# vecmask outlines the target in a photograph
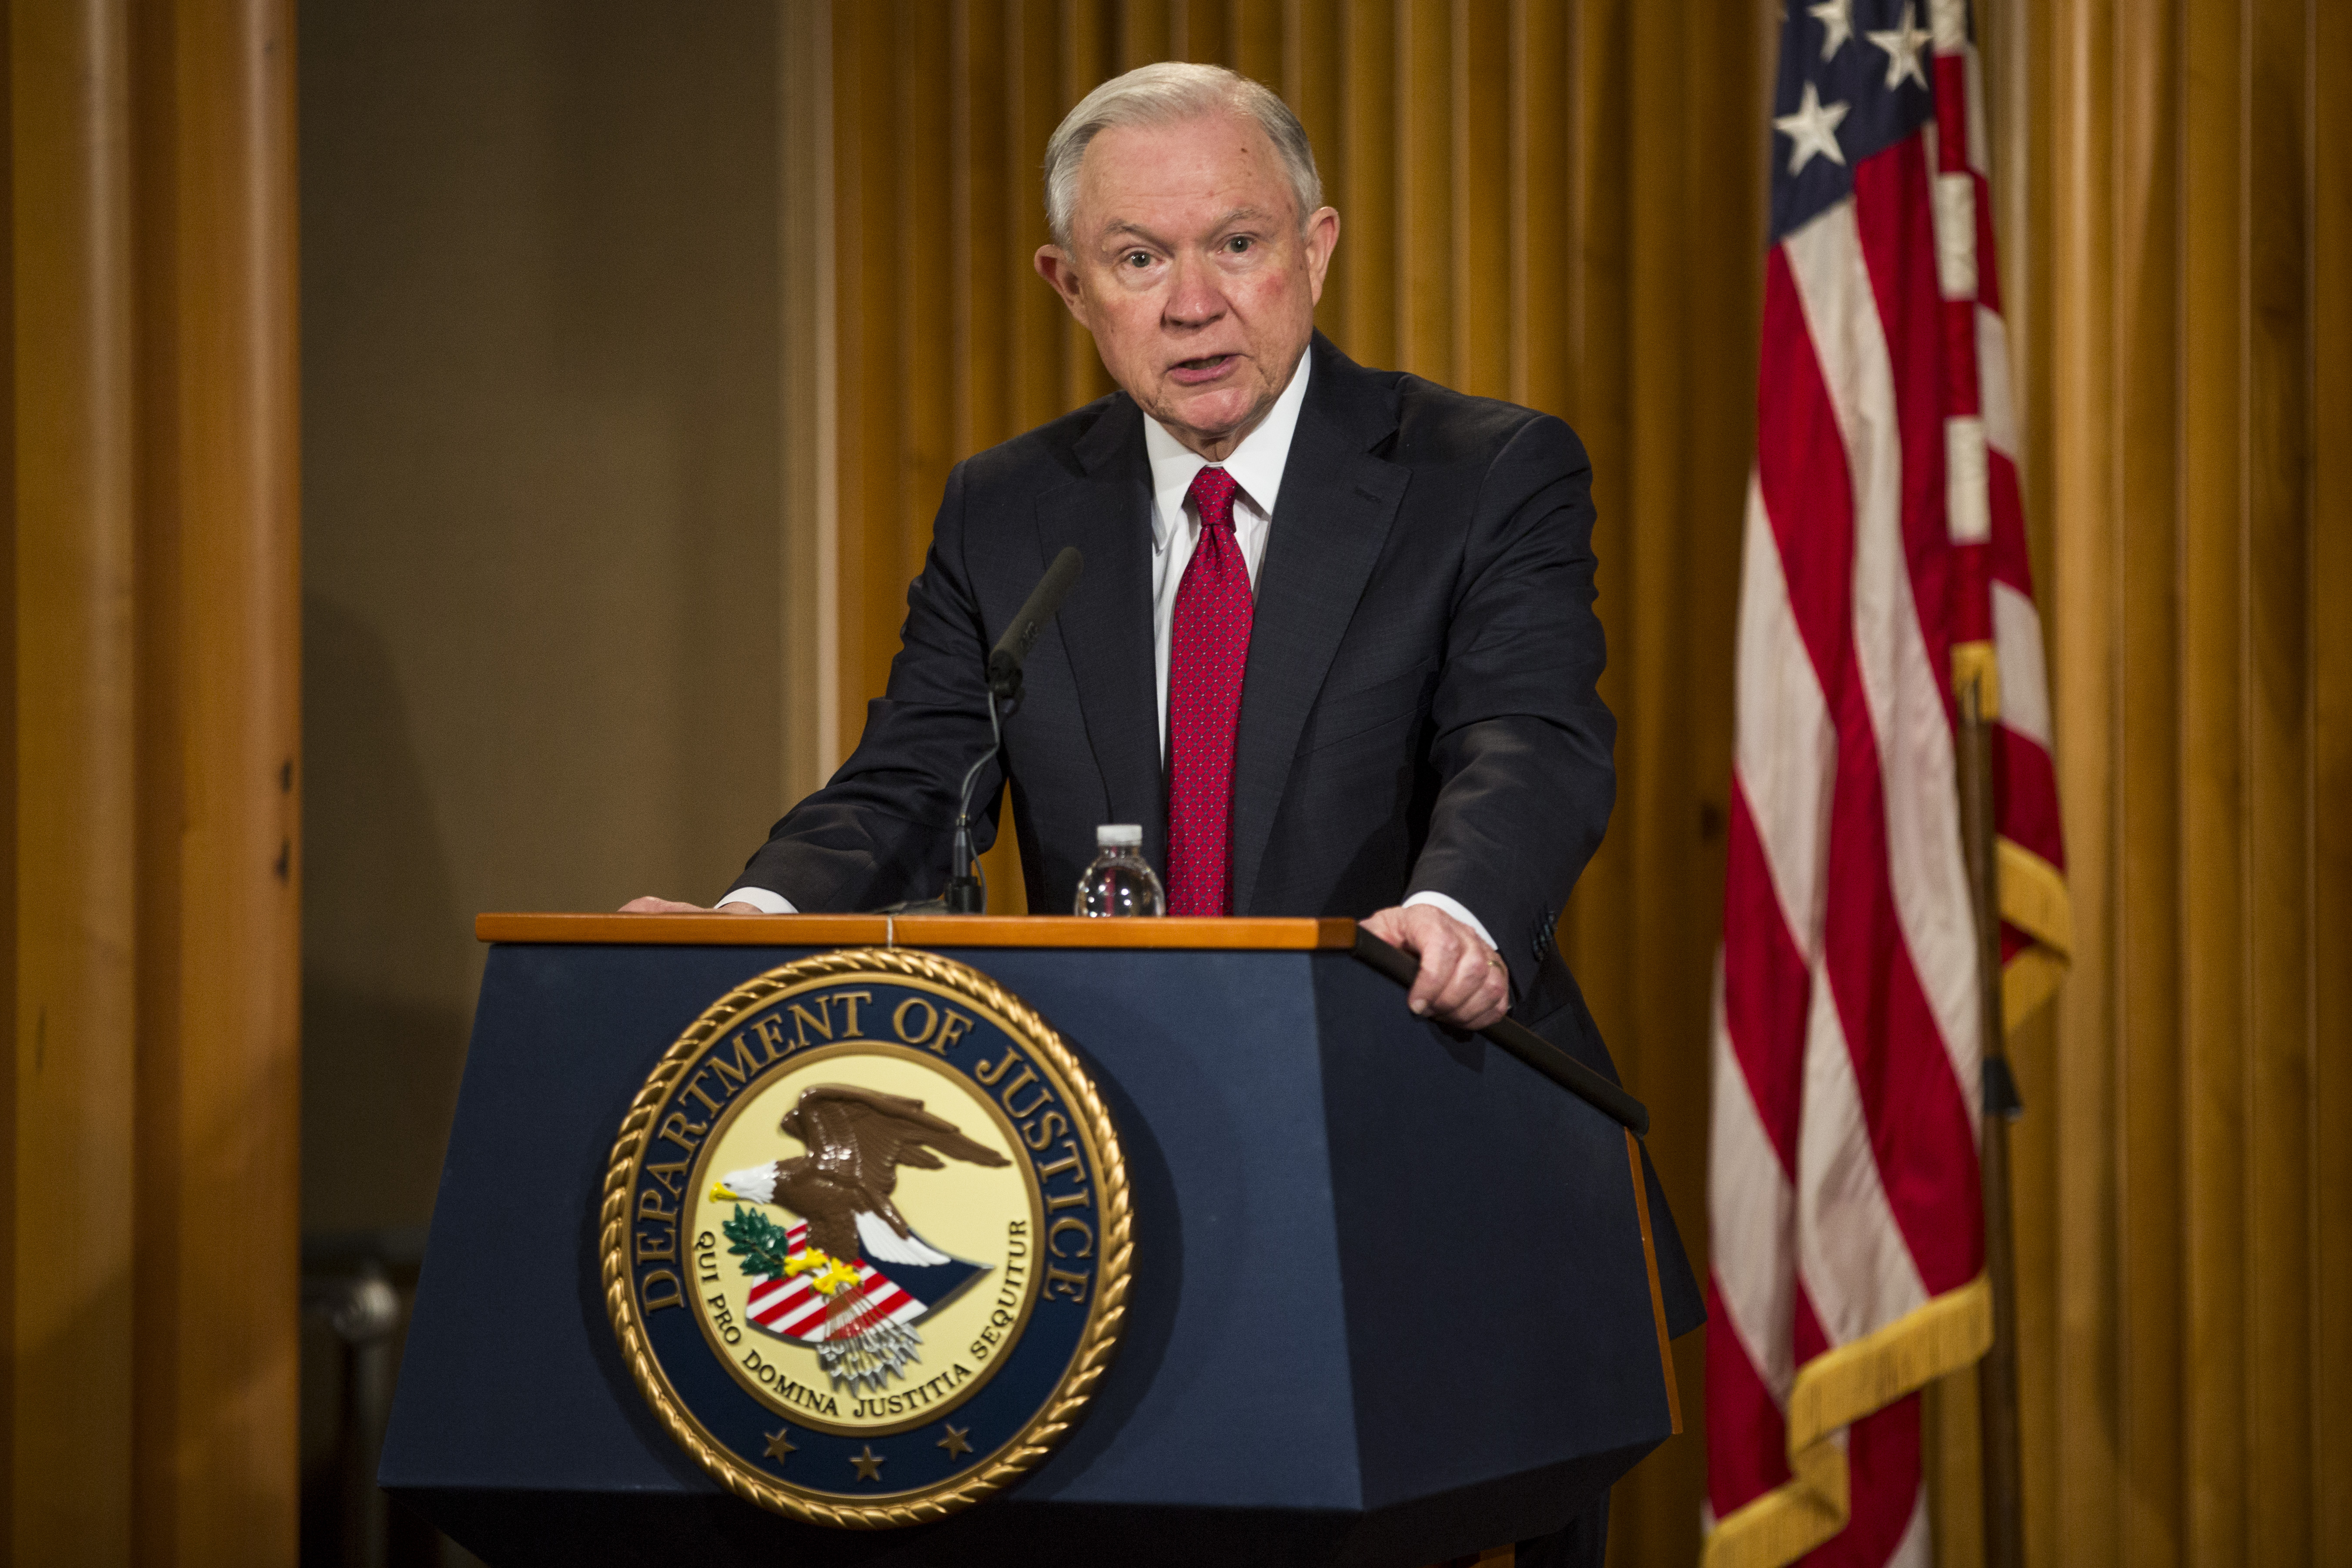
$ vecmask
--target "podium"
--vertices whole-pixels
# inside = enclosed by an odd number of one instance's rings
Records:
[[[1349,921],[488,915],[477,926],[490,950],[379,1476],[383,1487],[493,1564],[762,1563],[1341,1563],[1412,1568],[1558,1529],[1680,1426],[1637,1148],[1624,1128],[1492,1045],[1413,1018],[1396,983],[1356,960]],[[1085,1059],[1109,1102],[1131,1170],[1136,1214],[1132,1305],[1116,1359],[1076,1430],[1013,1491],[929,1525],[872,1532],[829,1530],[768,1513],[725,1493],[660,1430],[622,1361],[599,1288],[597,1203],[617,1130],[649,1067],[712,1000],[752,976],[813,952],[866,946],[916,947],[976,968],[1041,1012]]]

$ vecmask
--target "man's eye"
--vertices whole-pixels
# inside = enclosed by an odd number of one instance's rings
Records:
[[[1128,253],[1124,258],[1128,265],[1139,269],[1147,267],[1151,263],[1149,253],[1138,250]]]
[[[1225,247],[1230,254],[1242,254],[1250,249],[1254,242],[1248,236],[1235,236],[1228,240]]]

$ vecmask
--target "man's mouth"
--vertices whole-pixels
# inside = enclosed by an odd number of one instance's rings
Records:
[[[1232,353],[1201,357],[1178,362],[1171,367],[1170,376],[1181,384],[1191,385],[1205,384],[1220,378],[1238,363],[1240,356]]]

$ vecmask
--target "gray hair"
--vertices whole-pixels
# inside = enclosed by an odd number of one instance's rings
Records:
[[[1044,165],[1046,214],[1055,241],[1067,250],[1082,158],[1095,136],[1111,127],[1175,123],[1222,110],[1251,121],[1265,132],[1292,185],[1301,227],[1322,205],[1322,187],[1306,130],[1293,110],[1272,89],[1222,67],[1196,63],[1161,62],[1140,67],[1099,85],[1071,110],[1049,140]]]

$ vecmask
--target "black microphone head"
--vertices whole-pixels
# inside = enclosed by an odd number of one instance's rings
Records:
[[[1041,632],[1045,622],[1051,619],[1074,588],[1083,571],[1083,553],[1074,546],[1066,546],[1054,559],[1029,598],[1016,622],[1024,636],[1020,651],[1024,656]]]
[[[1023,660],[1009,649],[1000,647],[990,655],[986,669],[987,685],[992,693],[1001,700],[1009,703],[1018,697],[1024,679]]]
[[[1021,682],[1021,665],[1048,620],[1055,614],[1083,571],[1083,555],[1076,547],[1065,547],[1056,556],[992,649],[987,665],[989,685],[1002,699],[1016,695]]]

